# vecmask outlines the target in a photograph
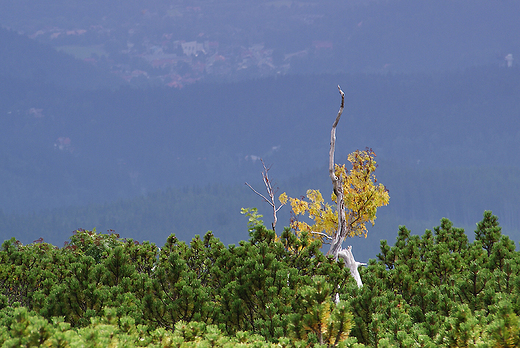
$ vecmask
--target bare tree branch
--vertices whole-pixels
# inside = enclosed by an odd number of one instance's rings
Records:
[[[316,234],[321,236],[329,240],[334,240],[332,239],[334,238],[329,235],[325,233],[321,232],[319,232],[311,231],[312,234]]]
[[[270,201],[263,195],[254,189],[251,185],[246,182],[245,181],[245,185],[246,185],[254,192],[265,200],[268,204],[272,205]]]
[[[261,197],[272,207],[273,211],[273,217],[272,228],[274,232],[277,222],[277,213],[285,204],[281,204],[280,206],[276,207],[275,195],[275,191],[272,187],[270,179],[269,181],[268,171],[271,169],[267,167],[264,162],[261,158],[261,162],[263,166],[262,176],[263,180],[269,199],[254,189],[251,185],[246,182],[245,184],[254,192]]]

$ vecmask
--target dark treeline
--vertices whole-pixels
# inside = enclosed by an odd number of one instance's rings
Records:
[[[112,203],[79,205],[66,208],[57,208],[30,214],[0,214],[0,237],[5,240],[17,235],[24,244],[40,238],[59,246],[63,245],[71,231],[81,227],[104,232],[110,230],[137,240],[147,240],[158,244],[173,232],[181,240],[188,241],[196,234],[203,234],[210,231],[226,244],[238,242],[246,237],[244,229],[248,219],[240,214],[240,208],[257,207],[266,225],[272,223],[272,213],[266,203],[242,183],[234,185],[213,184],[200,187],[171,188],[128,199],[122,199]],[[379,182],[384,183],[390,191],[391,205],[379,209],[375,227],[369,227],[369,238],[355,238],[349,241],[355,248],[357,257],[365,261],[377,255],[380,239],[390,239],[399,225],[406,225],[415,233],[436,225],[439,216],[451,219],[458,225],[472,230],[474,222],[484,210],[491,209],[502,217],[503,232],[513,239],[520,239],[520,220],[516,213],[520,207],[516,198],[520,189],[520,169],[512,167],[505,170],[488,167],[473,167],[450,169],[418,169],[410,166],[381,162],[377,172]],[[327,171],[324,167],[286,181],[278,181],[276,167],[270,173],[279,193],[286,191],[292,197],[304,196],[308,188],[319,189],[327,200],[331,189]],[[279,229],[290,224],[290,207],[286,206],[279,211]],[[263,193],[261,177],[258,172],[249,182]]]

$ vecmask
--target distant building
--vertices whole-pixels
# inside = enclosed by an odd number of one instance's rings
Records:
[[[197,43],[197,41],[192,41],[190,42],[185,42],[181,44],[182,46],[183,54],[187,55],[188,56],[194,55],[196,56],[201,52],[205,54],[206,52],[204,48],[204,44],[202,43]]]

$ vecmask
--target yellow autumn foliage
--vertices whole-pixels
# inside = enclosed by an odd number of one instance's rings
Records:
[[[342,182],[343,196],[347,226],[347,237],[358,236],[362,235],[366,237],[368,232],[367,223],[375,224],[377,208],[387,205],[389,201],[389,194],[385,186],[377,182],[374,172],[376,168],[375,153],[370,149],[363,151],[356,151],[348,156],[348,160],[353,167],[348,171],[345,165],[335,165],[335,174]],[[323,242],[328,236],[333,237],[338,228],[338,217],[336,206],[336,196],[333,192],[331,198],[335,204],[331,205],[325,202],[319,190],[307,190],[307,200],[289,198],[292,209],[297,218],[299,215],[306,216],[313,221],[312,225],[296,219],[290,224],[299,236],[304,231],[311,233],[312,237]],[[280,197],[280,201],[287,200],[287,196],[284,192]]]

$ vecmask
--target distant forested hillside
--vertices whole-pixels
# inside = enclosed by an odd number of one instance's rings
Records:
[[[0,79],[0,145],[2,176],[0,191],[8,198],[0,207],[8,212],[77,203],[112,200],[169,187],[211,183],[241,183],[259,173],[258,157],[275,166],[281,181],[326,164],[331,124],[340,102],[336,87],[339,83],[346,92],[345,118],[338,130],[338,158],[345,160],[347,154],[359,148],[372,147],[380,160],[392,161],[420,168],[473,166],[520,167],[518,128],[514,126],[520,112],[520,69],[482,67],[458,73],[431,75],[342,75],[290,76],[230,84],[199,84],[180,90],[123,88],[113,91],[69,91],[50,86],[36,86],[11,79]]]
[[[1,208],[5,214],[17,213],[33,225],[27,215],[34,211],[70,206],[101,205],[170,188],[177,190],[187,186],[202,188],[208,185],[242,186],[244,181],[255,182],[261,189],[259,157],[273,167],[272,174],[285,192],[296,177],[313,173],[302,185],[294,185],[293,196],[305,194],[305,189],[317,187],[328,193],[328,178],[326,170],[315,171],[327,164],[330,128],[340,102],[336,87],[339,83],[346,92],[346,111],[338,130],[337,162],[345,162],[347,154],[357,149],[373,148],[380,164],[380,181],[390,189],[390,206],[381,210],[392,212],[393,227],[413,221],[438,221],[439,215],[449,217],[456,223],[472,222],[485,209],[491,209],[504,220],[504,226],[517,230],[518,222],[513,214],[518,200],[518,179],[520,136],[516,126],[520,110],[520,68],[479,67],[461,72],[430,75],[344,75],[288,76],[228,84],[197,84],[178,91],[164,88],[73,91],[50,85],[36,85],[10,78],[0,79],[0,176]],[[57,232],[51,223],[43,234],[43,228],[24,228],[28,235],[43,236],[65,234],[78,227],[126,228],[138,225],[131,219],[121,225],[105,224],[101,218],[87,214],[75,217],[83,226],[67,222]],[[207,206],[207,216],[214,224],[201,225],[200,230],[182,233],[204,233],[206,229],[218,229],[216,204]],[[234,189],[238,196],[232,198],[234,210],[250,203]],[[1,232],[5,239],[13,235],[17,223]],[[57,213],[62,221],[69,221],[75,213],[66,217]],[[261,200],[254,205],[261,208]]]

